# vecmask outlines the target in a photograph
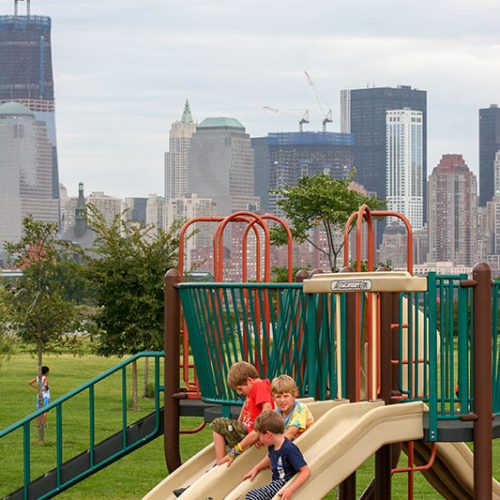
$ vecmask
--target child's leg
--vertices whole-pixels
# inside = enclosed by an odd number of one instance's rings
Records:
[[[286,480],[276,480],[262,487],[251,490],[245,495],[245,500],[271,500],[286,483]]]
[[[223,436],[214,431],[212,431],[213,435],[213,440],[215,452],[215,457],[216,461],[221,460],[226,454],[226,445],[225,440]]]

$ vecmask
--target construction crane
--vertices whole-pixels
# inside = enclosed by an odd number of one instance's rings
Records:
[[[323,119],[322,120],[322,129],[325,134],[326,128],[327,123],[333,123],[332,116],[332,109],[329,109],[327,113],[325,113],[320,99],[319,94],[313,81],[309,73],[305,70],[303,70],[309,85],[312,89]]]
[[[262,106],[262,108],[270,111],[274,113],[281,113],[292,117],[296,119],[298,119],[299,127],[299,132],[303,132],[303,125],[306,124],[310,123],[309,118],[309,110],[305,110],[305,112],[301,118],[299,119],[294,115],[282,110],[268,106]]]

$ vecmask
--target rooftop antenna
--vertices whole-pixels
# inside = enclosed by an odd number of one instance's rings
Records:
[[[14,16],[17,17],[18,15],[18,2],[21,1],[25,1],[23,0],[14,0]],[[30,0],[26,0],[27,6],[27,17],[31,16],[30,15]]]

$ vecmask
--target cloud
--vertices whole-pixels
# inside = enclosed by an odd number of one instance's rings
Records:
[[[185,99],[189,97],[195,118],[226,115],[238,118],[252,135],[263,135],[270,131],[298,129],[297,120],[307,108],[312,115],[309,130],[320,129],[322,116],[303,71],[307,68],[324,100],[324,107],[334,108],[334,128],[339,129],[339,91],[344,88],[406,84],[428,91],[428,130],[429,172],[444,152],[462,152],[472,168],[477,170],[478,109],[500,100],[499,29],[500,3],[495,0],[446,0],[411,3],[392,0],[323,0],[282,2],[223,0],[106,0],[71,0],[38,0],[31,3],[33,14],[51,15],[59,150],[60,177],[74,194],[79,180],[111,194],[121,196],[143,195],[155,191],[162,195],[163,153],[167,149],[169,124],[180,118]],[[265,104],[290,113],[271,114],[262,109]],[[5,14],[12,10],[11,0],[0,0]]]

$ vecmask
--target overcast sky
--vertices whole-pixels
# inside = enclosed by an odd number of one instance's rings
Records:
[[[309,71],[324,109],[333,108],[334,122],[330,130],[340,130],[339,95],[341,89],[406,84],[428,92],[428,169],[430,173],[443,153],[460,153],[474,172],[478,171],[478,109],[500,101],[500,2],[496,0],[421,0],[415,3],[398,0],[290,0],[274,2],[267,0],[31,0],[32,14],[51,16],[60,178],[72,195],[76,195],[78,181],[84,181],[86,193],[99,190],[115,196],[146,196],[150,193],[163,194],[163,154],[168,148],[168,133],[171,123],[181,117],[185,99],[189,99],[195,121],[210,116],[235,116],[253,137],[273,131],[296,131],[298,118],[309,108],[311,121],[305,130],[320,130],[322,117],[314,93],[303,72]],[[13,13],[13,0],[0,0],[2,14]],[[266,111],[262,106],[278,108],[289,114]]]

